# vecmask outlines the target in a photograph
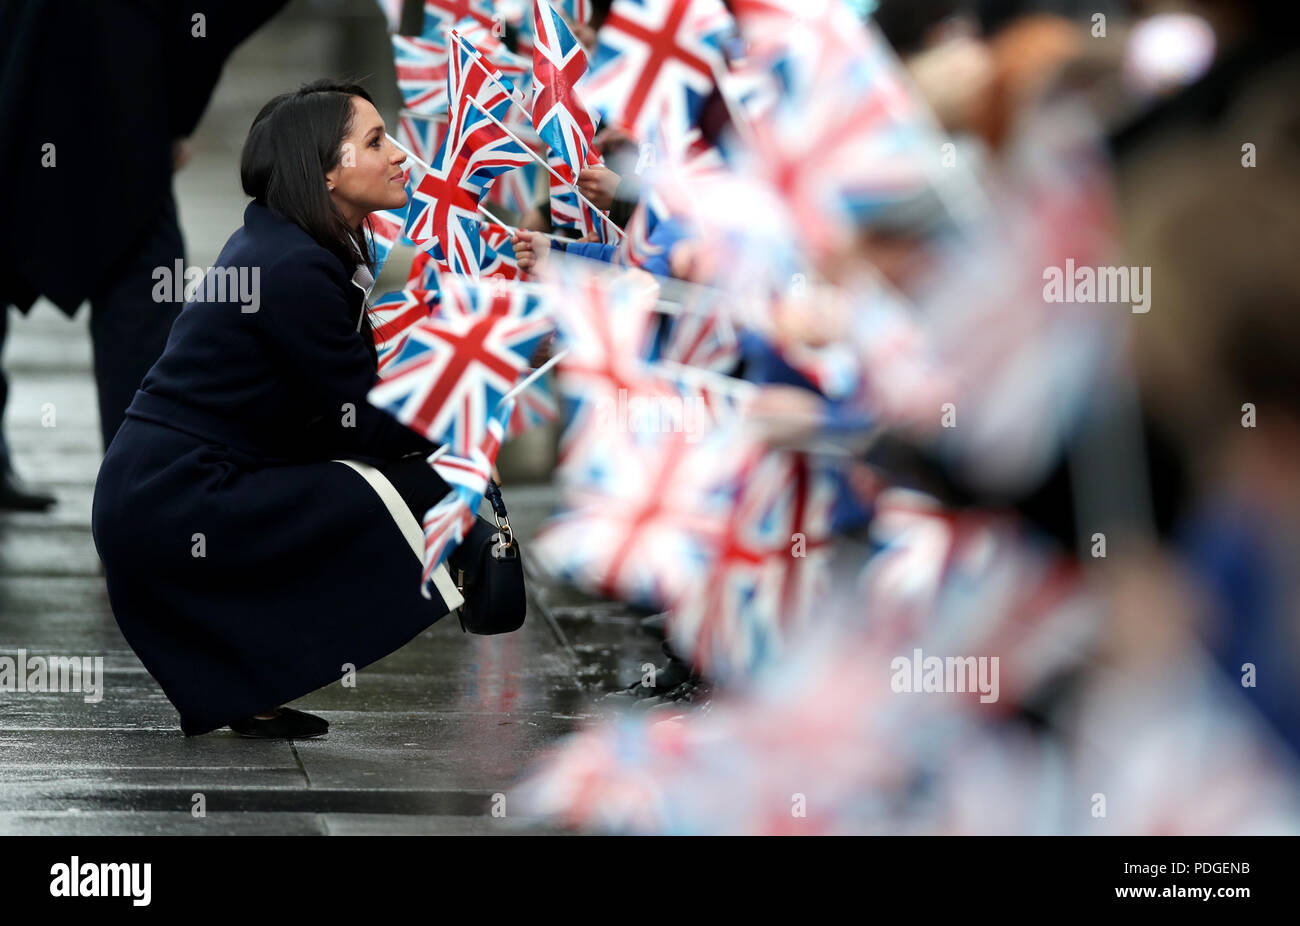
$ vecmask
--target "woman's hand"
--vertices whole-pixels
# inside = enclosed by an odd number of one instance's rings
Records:
[[[621,180],[619,175],[603,165],[596,165],[583,168],[579,173],[577,183],[579,191],[597,207],[602,210],[608,210],[613,203],[615,192]]]
[[[549,238],[545,234],[524,229],[518,229],[511,239],[519,269],[525,272],[530,272],[543,261],[550,248]]]

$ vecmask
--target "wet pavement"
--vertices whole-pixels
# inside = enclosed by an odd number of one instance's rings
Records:
[[[335,684],[300,698],[292,706],[324,716],[332,725],[327,737],[294,742],[248,740],[226,730],[187,740],[179,731],[176,712],[123,640],[110,610],[90,531],[90,504],[100,453],[85,313],[72,322],[42,303],[28,319],[13,317],[4,358],[11,382],[7,430],[21,475],[55,491],[59,504],[48,513],[0,513],[0,655],[103,656],[103,699],[87,704],[81,692],[0,692],[0,834],[341,834],[546,832],[510,814],[510,788],[540,751],[589,717],[605,714],[628,699],[599,700],[606,691],[637,681],[644,663],[664,663],[657,643],[639,629],[637,616],[625,608],[534,580],[524,630],[496,638],[463,634],[454,618],[443,619],[402,649],[358,673],[355,688]],[[515,482],[506,472],[505,496],[527,561],[527,541],[553,503],[548,484]]]

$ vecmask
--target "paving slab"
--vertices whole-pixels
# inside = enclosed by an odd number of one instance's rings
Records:
[[[237,812],[211,815],[202,819],[193,818],[187,810],[172,812],[135,812],[0,813],[0,836],[135,836],[168,835],[223,836],[314,836],[327,834],[324,821],[317,814],[255,813]]]
[[[579,720],[569,716],[523,711],[471,714],[405,713],[377,716],[373,713],[321,712],[332,723],[328,736],[296,743],[297,754],[313,788],[437,789],[506,793],[532,763],[557,738],[574,730]]]
[[[468,816],[408,815],[387,815],[356,813],[344,814],[326,813],[321,815],[324,826],[330,836],[372,836],[395,835],[411,836],[430,835],[490,835],[515,836],[569,835],[563,830],[528,822],[520,822],[511,818]]]

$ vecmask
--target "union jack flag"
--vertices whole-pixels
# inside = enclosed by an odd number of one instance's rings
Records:
[[[495,223],[485,222],[480,223],[480,230],[483,240],[483,249],[479,277],[486,278],[512,280],[521,279],[522,275],[518,265],[510,238],[510,230]]]
[[[590,24],[592,15],[592,6],[590,0],[554,0],[553,5],[566,17],[568,21],[577,24]]]
[[[487,424],[505,394],[515,385],[542,337],[554,327],[545,313],[540,292],[525,284],[450,276],[445,278],[438,314],[413,325],[367,396],[373,405],[383,408],[404,424],[435,443],[449,444],[452,455],[469,458],[473,448],[483,445]]]
[[[750,678],[778,663],[808,624],[816,604],[828,592],[831,514],[837,491],[833,475],[804,454],[751,448],[735,503],[726,514],[706,579],[691,588],[670,615],[667,629],[675,650],[691,658],[708,678],[724,682]],[[744,457],[744,443],[731,440],[731,453]]]
[[[781,94],[780,87],[768,70],[758,65],[753,59],[747,57],[729,61],[728,71],[722,76],[720,89],[730,101],[734,101],[748,118],[759,118],[779,101]]]
[[[553,173],[548,171],[549,199],[552,229],[583,227],[584,208],[577,196],[575,188],[575,174],[567,163],[558,155],[552,154],[546,159]]]
[[[546,524],[537,542],[538,560],[552,572],[588,590],[656,607],[674,602],[703,574],[733,487],[735,456],[716,440],[703,415],[690,422],[685,415],[703,407],[685,384],[671,381],[646,364],[651,332],[652,293],[636,280],[585,266],[585,262],[557,260],[547,266],[547,279],[563,296],[552,301],[566,353],[557,366],[558,387],[571,401],[573,415],[562,440],[558,474],[567,509]]]
[[[595,593],[655,608],[676,604],[690,588],[704,581],[713,552],[721,540],[717,533],[735,489],[734,456],[716,438],[693,441],[685,431],[651,431],[629,426],[625,410],[633,400],[655,400],[654,393],[631,393],[607,393],[596,403],[597,414],[584,424],[594,432],[586,439],[572,443],[559,471],[564,508],[539,531],[534,547],[539,564],[552,574]]]
[[[753,156],[744,165],[780,194],[800,242],[813,255],[835,248],[852,222],[870,219],[878,210],[920,192],[927,185],[927,161],[941,140],[933,136],[921,118],[923,109],[900,76],[902,68],[878,30],[867,30],[851,16],[826,18],[841,25],[835,40],[813,50],[789,48],[791,25],[778,14],[760,15],[739,11],[742,30],[760,33],[777,63],[775,70],[791,81],[781,101],[750,121]],[[783,2],[752,4],[765,10],[774,7],[787,16]],[[818,29],[818,37],[830,29]]]
[[[499,205],[509,210],[520,219],[528,213],[535,203],[537,177],[541,167],[535,162],[530,162],[504,174],[495,181],[488,190],[486,200],[489,205]]]
[[[481,234],[486,245],[497,251],[509,247],[509,253],[513,258],[513,249],[510,245],[513,233],[510,227],[486,220],[481,223]]]
[[[481,262],[481,242],[476,208],[487,186],[501,174],[530,160],[528,152],[492,120],[502,121],[510,104],[511,87],[502,75],[487,67],[472,46],[454,39],[448,78],[449,96],[449,129],[447,138],[413,193],[406,229],[408,238],[429,250],[441,271],[477,276]]]
[[[541,169],[537,162],[531,160],[527,164],[503,174],[488,188],[487,203],[502,206],[510,210],[520,219],[532,209],[536,200],[538,175]],[[537,135],[525,110],[518,106],[511,106],[504,123],[524,144],[540,157],[546,157],[546,144]]]
[[[615,260],[623,266],[643,267],[647,262],[663,253],[663,247],[651,243],[650,238],[658,224],[669,217],[668,210],[653,188],[644,191],[628,222],[625,235],[615,252]]]
[[[683,311],[672,320],[661,354],[662,359],[724,373],[735,369],[741,357],[740,341],[720,296],[704,291],[700,297],[691,300],[683,306]]]
[[[453,488],[451,492],[425,513],[423,524],[425,543],[422,593],[429,598],[428,587],[433,573],[459,545],[473,526],[502,441],[503,420],[511,414],[512,401],[506,401],[487,422],[484,440],[467,458],[448,453],[436,458],[431,467]]]
[[[766,70],[774,82],[777,95],[803,99],[818,89],[829,90],[857,63],[871,56],[866,26],[849,5],[841,0],[733,0],[729,5],[735,16],[738,29],[744,40],[747,81],[753,83],[757,71]]]
[[[852,345],[860,372],[861,390],[855,398],[855,403],[884,425],[904,428],[918,436],[941,427],[932,410],[942,407],[945,395],[957,395],[959,388],[954,381],[951,368],[941,362],[931,332],[921,322],[917,311],[899,294],[877,279],[859,287],[853,296],[856,303],[852,310]]]
[[[414,115],[404,109],[399,114],[399,118],[396,136],[399,143],[410,150],[417,158],[426,163],[431,163],[446,137],[448,126],[445,112],[431,116]]]
[[[444,35],[446,31],[467,18],[490,30],[494,21],[494,0],[425,0],[423,7],[423,35],[427,38],[435,38]]]
[[[425,598],[430,598],[428,588],[434,572],[459,546],[475,524],[478,506],[484,493],[456,485],[453,490],[425,513],[422,523],[424,538],[424,566],[422,576],[422,592]],[[446,464],[441,468],[435,463],[433,468],[441,473]]]
[[[377,350],[379,370],[383,370],[392,359],[396,348],[409,329],[432,314],[438,303],[439,294],[435,291],[403,289],[385,294],[373,303],[367,310],[375,346]]]
[[[607,391],[615,394],[621,389],[634,393],[646,389],[645,362],[651,353],[654,338],[653,293],[631,278],[597,270],[589,261],[556,259],[543,266],[544,280],[554,294],[551,300],[566,357],[559,365],[561,391],[573,400],[575,414],[581,411],[584,400]],[[561,459],[566,450],[561,442]]]
[[[484,25],[471,16],[456,22],[454,29],[478,51],[487,62],[513,80],[518,80],[525,77],[531,67],[531,60],[511,51],[497,34],[500,30],[492,25]]]
[[[547,380],[543,377],[536,380],[515,397],[513,410],[506,424],[506,439],[514,438],[528,430],[554,420],[558,417],[558,409],[555,399]]]
[[[1076,664],[1088,638],[1096,631],[1098,614],[1090,603],[1077,565],[1007,512],[945,509],[937,500],[914,491],[889,487],[876,498],[870,536],[878,551],[869,559],[858,583],[869,632],[895,646],[916,644],[935,651],[981,653],[1000,658],[1002,702],[1009,706],[1018,703],[1046,678]],[[1071,641],[1069,646],[1051,645],[1051,639]]]
[[[690,409],[692,427],[700,431],[733,419],[753,394],[753,385],[710,370],[677,362],[653,362],[656,321],[652,312],[654,291],[633,278],[593,267],[589,260],[550,260],[543,271],[547,283],[555,288],[552,303],[558,324],[559,348],[568,351],[558,367],[558,386],[567,398],[568,423],[560,441],[560,462],[564,461],[574,447],[597,433],[584,425],[597,411],[597,401],[616,401],[619,394],[649,398],[664,408]]]
[[[667,143],[674,149],[696,122],[703,103],[714,87],[715,76],[726,69],[721,45],[732,23],[720,0],[615,0],[598,34],[598,44],[592,58],[592,69],[582,88],[587,103],[610,122],[621,127],[639,140],[648,138],[662,118]]]
[[[440,276],[434,263],[428,251],[421,249],[415,253],[408,275],[408,280],[405,288],[410,290],[419,289],[434,291],[440,291]]]
[[[574,88],[588,70],[586,54],[564,21],[546,0],[534,0],[534,24],[536,39],[533,54],[533,85],[532,120],[538,134],[550,149],[550,161],[568,184],[551,175],[552,220],[556,227],[581,227],[586,234],[594,233],[604,242],[606,223],[597,212],[579,201],[572,185],[583,167],[601,163],[599,153],[593,148],[594,120]],[[558,169],[557,160],[564,168]]]
[[[402,95],[404,109],[421,114],[433,114],[445,111],[448,104],[447,96],[448,48],[445,39],[431,39],[395,35],[391,37],[398,88]]]
[[[408,176],[407,185],[408,203],[398,208],[378,211],[370,214],[365,225],[365,232],[373,253],[375,264],[373,273],[377,279],[392,249],[401,238],[410,202],[410,184]]]

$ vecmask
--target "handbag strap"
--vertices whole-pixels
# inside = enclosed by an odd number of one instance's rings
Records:
[[[508,516],[500,490],[499,485],[493,480],[489,478],[485,491],[485,496],[492,508],[495,515],[500,519],[506,519]]]
[[[509,546],[513,541],[513,533],[508,518],[508,514],[498,484],[489,477],[484,495],[492,508],[498,528],[503,533],[506,545]]]

